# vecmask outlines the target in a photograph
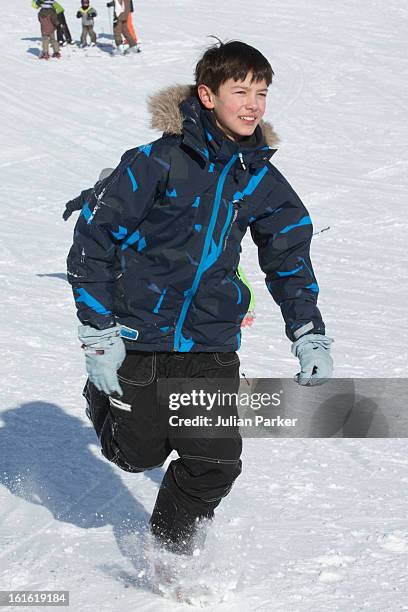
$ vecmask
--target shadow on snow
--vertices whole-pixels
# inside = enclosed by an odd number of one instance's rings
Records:
[[[128,536],[135,534],[142,536],[146,532],[149,515],[143,506],[131,493],[122,481],[120,470],[103,458],[97,458],[88,446],[92,444],[100,445],[93,428],[85,425],[82,420],[65,412],[56,404],[40,401],[32,401],[1,413],[0,417],[4,424],[0,429],[0,455],[2,459],[2,468],[0,472],[0,482],[13,494],[33,504],[46,507],[55,520],[71,524],[83,529],[111,526],[118,547],[122,555],[131,561],[137,572],[133,577],[118,566],[102,566],[103,570],[114,575],[117,580],[142,587],[147,585],[136,576],[145,564],[143,557],[142,540],[138,538],[129,545]],[[164,470],[154,469],[143,473],[159,486]],[[137,490],[137,480],[143,478],[143,474],[134,474],[135,489]]]

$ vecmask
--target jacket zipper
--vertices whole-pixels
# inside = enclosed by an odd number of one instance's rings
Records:
[[[232,202],[233,210],[234,210],[231,222],[230,223],[229,228],[224,239],[223,249],[221,250],[225,251],[230,234],[234,223],[235,222],[238,215],[239,209],[239,204],[240,200],[235,200]]]
[[[218,180],[211,218],[207,232],[200,262],[194,278],[193,284],[191,288],[185,292],[185,297],[176,326],[174,337],[174,343],[173,347],[176,352],[180,351],[180,346],[183,341],[182,333],[182,329],[192,301],[198,289],[202,276],[206,270],[207,259],[212,245],[214,229],[215,229],[218,213],[222,197],[223,189],[226,178],[231,168],[239,156],[235,153],[230,159],[223,169]],[[190,347],[183,352],[188,352],[192,346],[192,343]]]

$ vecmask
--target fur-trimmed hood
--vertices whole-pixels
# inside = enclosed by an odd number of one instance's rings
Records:
[[[162,132],[169,134],[180,135],[183,129],[183,122],[184,118],[180,108],[181,103],[196,94],[195,85],[175,85],[163,89],[152,95],[148,99],[148,109],[151,114],[151,127]],[[269,122],[261,120],[259,127],[261,128],[266,144],[270,147],[276,147],[280,139]]]

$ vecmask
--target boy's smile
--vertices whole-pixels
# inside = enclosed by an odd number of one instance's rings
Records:
[[[265,112],[268,88],[265,80],[257,82],[252,80],[252,73],[248,73],[244,81],[236,81],[232,78],[223,83],[219,88],[218,94],[214,94],[207,85],[199,85],[198,94],[204,107],[213,111],[217,125],[230,140],[238,141],[253,134]]]

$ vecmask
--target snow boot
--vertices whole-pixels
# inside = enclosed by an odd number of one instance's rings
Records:
[[[43,59],[48,60],[50,56],[49,55],[48,53],[41,53],[39,57],[39,59]]]
[[[111,52],[111,55],[115,56],[124,55],[125,55],[125,49],[123,45],[119,45],[119,46],[114,47]]]
[[[141,50],[137,44],[127,48],[126,53],[126,54],[139,53],[141,52]]]
[[[59,52],[54,52],[52,56],[54,58],[60,59],[61,57],[61,53]]]

